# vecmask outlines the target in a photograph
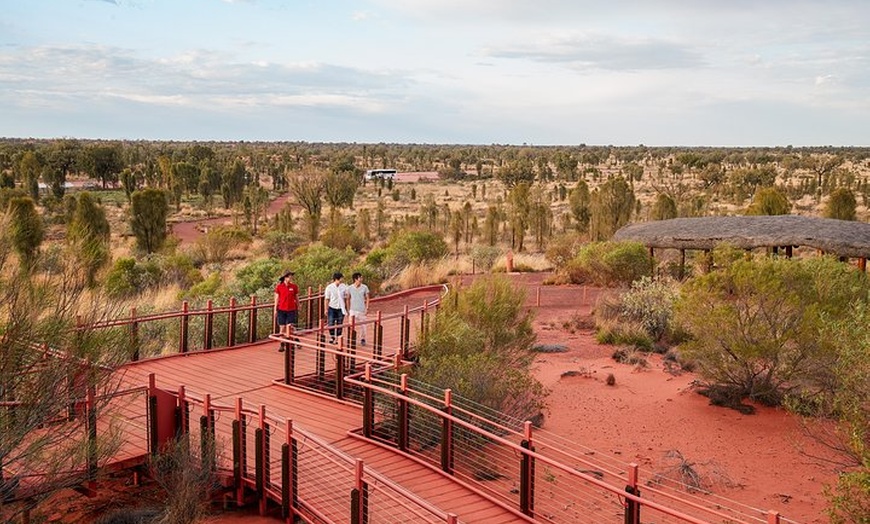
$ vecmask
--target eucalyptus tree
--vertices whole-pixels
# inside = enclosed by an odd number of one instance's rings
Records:
[[[591,193],[590,206],[590,231],[592,239],[598,241],[609,239],[618,229],[627,224],[635,207],[636,198],[628,183],[620,175],[609,179]]]
[[[38,203],[39,195],[39,189],[38,182],[43,166],[37,154],[33,151],[25,151],[21,156],[18,162],[18,171],[22,184],[27,192],[34,201]]]
[[[830,195],[825,207],[824,216],[829,218],[852,221],[856,220],[856,212],[857,202],[854,193],[847,188],[842,187],[833,191]]]
[[[590,219],[591,194],[587,183],[581,178],[570,192],[568,197],[570,214],[573,223],[578,232],[583,233],[587,232],[589,227]]]
[[[166,221],[169,212],[168,197],[164,190],[152,188],[147,188],[133,193],[131,197],[131,227],[137,242],[138,249],[145,253],[154,253],[162,247],[167,237],[167,228]]]
[[[791,204],[788,199],[781,191],[774,187],[765,187],[757,190],[750,205],[746,211],[746,215],[783,215],[788,214],[791,210]]]
[[[111,256],[109,247],[110,233],[110,226],[104,209],[89,192],[81,192],[76,199],[76,206],[71,220],[68,226],[66,240],[71,252],[71,257],[78,262],[77,267],[83,272],[85,284],[89,287],[94,287],[97,273],[110,262]]]
[[[83,165],[88,171],[92,178],[98,179],[101,183],[104,189],[110,184],[115,184],[118,180],[119,175],[124,166],[121,146],[115,142],[111,144],[97,144],[86,147],[83,152]]]
[[[325,171],[323,169],[312,166],[306,166],[298,170],[289,171],[286,175],[288,187],[295,200],[304,209],[308,239],[313,242],[318,240],[322,213]]]

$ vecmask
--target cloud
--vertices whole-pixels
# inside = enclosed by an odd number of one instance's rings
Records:
[[[696,68],[704,65],[703,57],[695,50],[675,42],[648,38],[638,39],[630,39],[604,35],[591,36],[579,34],[564,36],[537,43],[515,45],[501,48],[492,48],[484,53],[489,56],[499,58],[522,59],[544,62],[568,64],[582,69],[636,70],[655,69]]]

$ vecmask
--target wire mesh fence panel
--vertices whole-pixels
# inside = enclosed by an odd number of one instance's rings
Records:
[[[354,476],[349,464],[337,462],[328,451],[312,440],[303,437],[298,440],[297,450],[298,496],[300,503],[322,515],[331,522],[348,522],[350,514],[350,497],[351,491],[354,487]]]
[[[146,388],[138,388],[133,390],[119,391],[111,394],[109,398],[101,408],[97,416],[97,438],[98,444],[103,443],[114,449],[111,453],[111,461],[118,460],[123,460],[148,453],[148,439],[149,431],[147,409],[148,396]]]
[[[259,426],[258,415],[246,412],[242,412],[241,423],[243,433],[241,441],[242,446],[241,453],[242,477],[252,481],[256,474],[256,451],[257,447],[256,440],[256,430]]]
[[[215,465],[219,470],[226,471],[232,471],[234,463],[233,450],[233,433],[234,411],[232,408],[221,407],[213,410],[214,443],[216,452],[215,455]]]
[[[472,483],[492,495],[508,503],[515,508],[519,508],[521,483],[520,472],[521,454],[506,445],[463,427],[458,427],[454,433],[454,459],[455,475]]]
[[[536,517],[551,522],[574,522],[578,521],[599,522],[616,522],[624,517],[624,510],[618,487],[610,489],[591,482],[572,471],[568,471],[542,461],[536,461],[534,468],[533,510]]]
[[[153,320],[144,322],[140,322],[138,326],[138,346],[140,358],[144,358],[153,357],[178,353],[179,349],[180,331],[180,323],[177,317]]]
[[[446,523],[446,516],[442,513],[421,505],[407,498],[406,494],[398,492],[394,486],[375,478],[366,477],[367,495],[364,506],[365,512],[368,516],[368,522],[372,524],[402,524],[410,522],[419,523]]]
[[[443,425],[441,416],[417,405],[409,404],[407,409],[408,413],[408,449],[426,458],[427,462],[437,465],[442,464],[442,433]]]

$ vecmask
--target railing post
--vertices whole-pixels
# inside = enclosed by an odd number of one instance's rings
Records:
[[[213,300],[207,300],[206,311],[204,322],[204,332],[203,349],[207,350],[213,348],[213,319],[214,315],[213,310]]]
[[[179,353],[187,353],[189,348],[188,340],[189,324],[189,306],[188,301],[183,301],[182,306],[182,313],[180,323]]]
[[[189,414],[188,407],[185,395],[185,385],[180,385],[178,389],[178,403],[176,415],[176,418],[178,422],[177,427],[179,437],[186,437],[189,433]]]
[[[346,356],[344,350],[344,337],[339,338],[339,345],[338,352],[336,355],[335,389],[337,399],[342,400],[344,397],[344,385],[343,380],[345,373]]]
[[[89,482],[95,482],[97,473],[97,421],[96,398],[96,387],[90,384],[87,389],[86,398],[88,443],[87,452],[87,478]]]
[[[284,341],[280,342],[281,348],[280,350],[284,352],[284,383],[289,385],[294,383],[295,367],[295,356],[298,341],[298,337],[293,337],[291,342],[286,342]],[[293,327],[290,327],[291,337],[293,334]]]
[[[774,510],[770,510],[768,513],[767,518],[767,524],[780,524],[781,520],[780,518],[780,514],[778,512]]]
[[[453,422],[450,417],[452,416],[452,390],[447,388],[444,392],[444,406],[443,410],[446,416],[442,418],[441,449],[441,467],[443,471],[452,474],[454,469],[453,426]]]
[[[130,322],[130,331],[132,354],[132,360],[137,362],[140,358],[139,326],[136,320],[137,314],[137,310],[135,306],[130,309],[131,324]]]
[[[351,491],[351,516],[350,520],[351,524],[368,524],[368,489],[366,484],[363,479],[364,467],[364,462],[360,459],[356,459],[355,468],[355,483],[354,487]]]
[[[626,498],[625,507],[625,524],[640,524],[640,504],[634,500]],[[628,483],[625,488],[625,492],[640,498],[640,491],[637,485],[638,481],[638,465],[635,463],[630,463],[628,473]]]
[[[398,406],[398,446],[400,450],[407,452],[409,440],[409,402],[402,397],[407,396],[407,374],[403,373],[400,378],[400,392],[397,398]]]
[[[200,418],[200,451],[203,468],[207,471],[213,472],[216,466],[214,424],[214,414],[211,405],[210,394],[206,394],[203,406],[203,413]]]
[[[259,511],[261,516],[265,515],[266,505],[266,490],[265,492],[267,459],[266,456],[266,440],[265,405],[260,405],[259,412],[259,426],[255,431],[255,460],[256,466],[255,487],[259,504]]]
[[[524,423],[524,438],[521,443],[521,447],[529,451],[523,453],[520,466],[520,508],[523,513],[529,516],[534,516],[534,492],[535,466],[534,459],[531,455],[534,450],[534,446],[532,442],[532,424],[529,420]]]
[[[285,519],[295,519],[296,495],[296,457],[293,434],[292,421],[288,419],[286,422],[286,440],[281,449],[282,477],[281,493],[282,499],[282,517]]]
[[[250,300],[249,323],[249,338],[248,342],[252,343],[256,342],[257,338],[257,302],[256,295],[251,295]]]
[[[244,454],[243,453],[244,440],[245,436],[242,427],[242,397],[237,397],[235,407],[235,417],[232,423],[233,453],[233,477],[234,483],[233,487],[235,491],[237,506],[242,506],[244,502],[243,469]]]
[[[148,442],[149,446],[149,452],[152,458],[159,452],[159,436],[158,413],[158,406],[156,392],[156,377],[154,373],[150,373],[148,377],[149,382],[148,387],[148,412],[149,434]]]
[[[229,305],[227,336],[227,347],[233,347],[235,344],[237,315],[237,305],[235,297],[230,297]]]
[[[315,324],[315,306],[320,305],[315,302],[315,300],[312,296],[312,288],[310,285],[307,289],[307,296],[305,302],[307,305],[306,317],[306,322],[304,328],[308,329],[312,328]]]
[[[325,377],[326,355],[324,349],[326,344],[325,325],[325,320],[321,317],[319,320],[319,329],[317,337],[317,344],[318,348],[316,356],[316,368],[318,381],[323,381]]]
[[[363,390],[363,435],[367,438],[371,438],[373,433],[374,425],[374,404],[373,391],[371,387],[372,383],[372,374],[371,363],[366,363],[363,380],[366,385]]]
[[[408,305],[405,305],[401,321],[400,354],[403,360],[407,360],[407,353],[409,349],[410,337],[410,326],[409,309]]]
[[[536,306],[539,307],[541,306],[541,288],[539,285],[536,289]]]
[[[452,513],[448,513],[447,515],[446,522],[448,524],[458,524],[458,517],[457,515]]]
[[[373,349],[375,357],[381,357],[383,352],[383,335],[382,314],[381,310],[377,311],[376,319],[375,323],[373,327],[374,332]]]

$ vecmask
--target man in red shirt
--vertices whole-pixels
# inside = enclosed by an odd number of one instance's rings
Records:
[[[293,281],[294,272],[289,271],[280,277],[275,288],[274,302],[275,306],[275,316],[279,330],[278,334],[287,337],[291,336],[291,332],[297,321],[298,299],[298,287]]]

